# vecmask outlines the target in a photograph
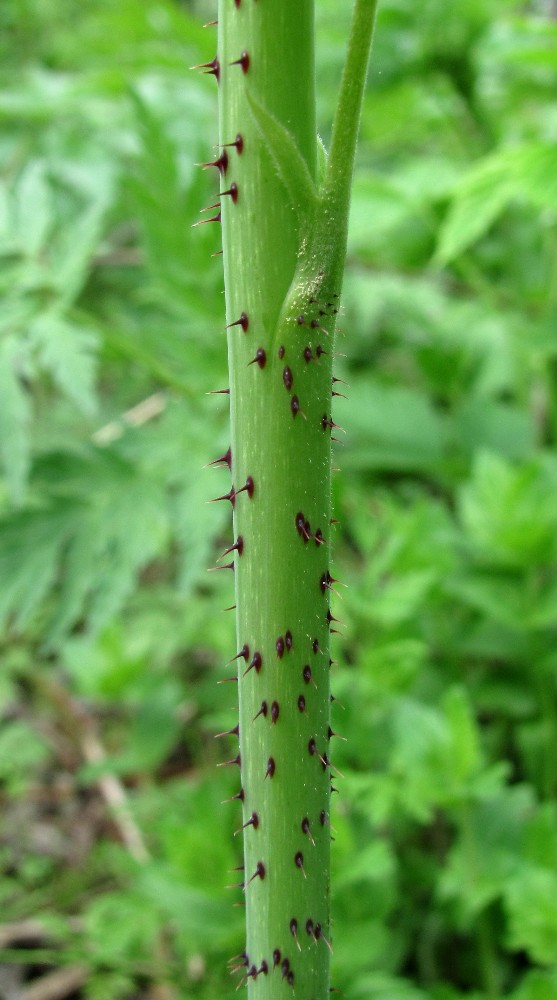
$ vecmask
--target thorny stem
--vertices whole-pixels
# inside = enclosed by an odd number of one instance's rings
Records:
[[[219,0],[217,58],[204,68],[219,81],[219,152],[215,164],[220,178],[221,206],[215,218],[222,223],[230,382],[231,452],[219,462],[230,467],[233,487],[224,495],[233,507],[234,539],[231,553],[235,579],[239,713],[239,750],[226,755],[240,768],[244,862],[241,892],[246,905],[247,947],[235,964],[254,1000],[329,1000],[330,928],[329,914],[330,794],[330,595],[334,582],[330,576],[331,502],[331,401],[335,319],[339,306],[354,155],[376,0],[357,0],[333,134],[333,148],[322,191],[317,190],[317,142],[315,121],[314,0]]]

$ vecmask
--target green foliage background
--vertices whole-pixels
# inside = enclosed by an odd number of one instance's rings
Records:
[[[214,199],[215,179],[193,165],[210,158],[217,131],[214,83],[188,70],[215,55],[211,4],[144,0],[4,0],[0,8],[0,714],[0,959],[31,979],[59,966],[82,969],[80,996],[96,1000],[233,998],[226,960],[243,949],[242,916],[227,871],[240,863],[238,804],[220,804],[237,790],[237,779],[215,765],[228,756],[212,735],[234,725],[234,685],[223,684],[233,643],[228,574],[206,574],[229,540],[227,513],[205,502],[228,488],[225,472],[201,468],[228,447],[225,397],[205,394],[227,384],[224,313],[217,227],[190,228],[201,207]],[[335,417],[348,431],[337,454],[335,573],[349,585],[334,609],[343,624],[335,642],[333,726],[347,739],[336,746],[340,794],[334,798],[334,976],[346,1000],[557,1000],[557,110],[557,12],[551,0],[381,0],[355,183],[337,375],[350,383],[349,401],[336,400]],[[325,142],[334,104],[350,4],[318,0],[319,117]],[[13,948],[3,927],[32,919],[45,930]]]

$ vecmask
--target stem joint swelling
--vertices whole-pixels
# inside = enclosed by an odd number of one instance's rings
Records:
[[[277,1000],[292,993],[298,1000],[328,1000],[330,952],[329,882],[331,765],[330,758],[330,637],[335,621],[328,603],[336,581],[330,574],[331,470],[332,415],[334,338],[344,267],[350,187],[376,0],[356,0],[328,161],[315,132],[314,0],[219,0],[217,57],[197,67],[218,82],[219,156],[200,165],[215,169],[221,185],[210,217],[197,222],[221,225],[226,302],[226,323],[230,384],[224,391],[230,402],[231,446],[212,466],[228,468],[233,477],[231,488],[216,499],[231,502],[235,541],[224,550],[218,568],[234,569],[236,630],[236,676],[239,700],[238,724],[220,735],[238,738],[238,753],[224,764],[239,766],[241,788],[230,800],[242,803],[243,817],[235,832],[244,838],[241,888],[246,910],[246,948],[230,965],[257,1000]]]

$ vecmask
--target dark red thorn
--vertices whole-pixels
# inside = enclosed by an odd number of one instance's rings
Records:
[[[222,805],[223,804],[233,801],[238,800],[244,802],[244,791],[242,787],[239,792],[232,796],[222,801]]]
[[[311,669],[309,665],[305,665],[303,669],[302,676],[305,683],[308,684],[312,682],[317,691],[317,685],[314,679],[313,680]]]
[[[292,918],[289,925],[291,934],[294,938],[299,951],[301,951],[301,946],[298,939],[297,935],[298,923],[296,918]]]
[[[203,27],[205,28],[218,25],[218,19],[214,19],[216,20],[213,20],[204,24]]]
[[[205,467],[206,468],[223,465],[227,465],[230,471],[231,469],[232,461],[231,448],[229,447],[227,451],[224,454],[224,455],[208,463]]]
[[[340,378],[333,376],[332,377],[332,382],[335,383],[339,383],[343,384],[347,386],[349,385],[346,381]]]
[[[268,963],[263,959],[261,963],[261,966],[259,970],[258,969],[258,974],[262,974],[267,975],[268,973]]]
[[[262,861],[258,861],[254,874],[250,878],[246,883],[245,888],[256,878],[264,879],[266,874],[265,867]]]
[[[213,567],[209,567],[208,570],[210,572],[229,569],[234,572],[234,564],[235,563],[231,562],[227,564],[218,565]]]
[[[273,967],[277,967],[279,964],[281,960],[281,953],[279,949],[274,949],[273,954]]]
[[[232,658],[228,661],[227,665],[231,664],[231,663],[240,658],[243,658],[246,663],[248,659],[250,651],[248,644],[244,644],[240,651]]]
[[[236,676],[231,676],[217,681],[217,684],[221,684],[230,682],[234,682],[237,683],[238,681],[238,677]]]
[[[311,530],[309,522],[305,518],[304,514],[301,512],[296,513],[295,521],[296,529],[305,542],[309,541],[311,534]]]
[[[316,741],[314,737],[312,737],[308,742],[308,751],[310,755],[315,755],[316,751]]]
[[[208,391],[206,394],[230,394],[230,389],[228,388],[224,388],[226,389]]]
[[[290,406],[293,417],[296,417],[299,412],[303,418],[308,419],[304,413],[300,408],[299,400],[297,396],[295,395],[291,397],[291,402]]]
[[[222,148],[236,147],[238,154],[241,154],[243,152],[244,144],[244,140],[242,135],[238,133],[234,141],[229,143],[225,143]]]
[[[270,715],[271,717],[271,723],[274,724],[277,722],[279,715],[280,710],[278,702],[273,701],[271,707]]]
[[[332,730],[332,729],[329,725],[328,730],[328,737],[329,741],[332,737],[335,737],[341,739],[342,741],[347,742],[347,738],[344,737]]]
[[[236,604],[233,605],[228,607],[224,609],[222,609],[224,612],[229,611],[235,610],[236,608]]]
[[[294,857],[294,862],[296,866],[302,871],[304,878],[307,878],[307,874],[304,868],[304,860],[302,852],[297,852]]]
[[[257,674],[260,672],[262,665],[262,657],[260,652],[255,651],[251,661],[247,668],[244,672],[244,676],[254,668]]]
[[[266,718],[268,710],[268,706],[266,701],[263,701],[259,710],[254,717],[252,721],[254,721],[261,715],[262,715]]]
[[[257,364],[262,370],[265,366],[266,362],[266,354],[265,350],[261,347],[259,347],[256,352],[255,357],[247,365]]]
[[[286,958],[282,961],[281,966],[281,970],[283,980],[287,975],[289,971],[290,967],[290,963],[288,958]]]
[[[233,182],[228,190],[219,193],[219,198],[222,198],[226,196],[230,196],[233,203],[235,204],[238,199],[238,188],[237,183]]]
[[[324,349],[320,344],[316,348],[316,353],[317,357],[321,357],[323,355],[328,355],[329,352]]]
[[[250,58],[248,52],[244,50],[241,54],[240,58],[234,61],[229,64],[231,66],[240,65],[244,74],[246,74],[248,71],[250,63]]]
[[[216,56],[212,61],[203,64],[199,64],[190,68],[193,70],[204,70],[206,74],[214,75],[218,83],[220,74],[220,67],[219,62]]]
[[[308,935],[312,937],[314,937],[314,923],[313,921],[310,917],[306,922],[305,928]]]
[[[241,4],[241,0],[235,0],[235,5],[238,9],[239,8]]]
[[[235,831],[234,836],[235,836],[249,826],[253,826],[254,829],[257,829],[259,825],[259,818],[257,813],[253,812],[249,819],[237,830]]]
[[[339,619],[332,615],[330,609],[328,609],[326,615],[326,621],[330,626],[331,622],[335,622],[340,623]]]
[[[228,493],[213,499],[207,502],[218,502],[224,500],[229,500],[234,508],[235,502],[235,498],[236,494],[233,486],[230,490]]]
[[[348,399],[348,397],[344,394],[333,390],[332,393],[332,397],[340,397],[346,399]]]
[[[215,252],[211,254],[211,257],[215,257],[223,254],[223,250],[222,249],[220,250]]]
[[[217,767],[232,765],[236,765],[241,766],[241,758],[239,753],[236,758],[217,764]]]
[[[316,545],[320,545],[325,544],[325,540],[322,533],[321,529],[319,529],[315,532],[314,538]]]
[[[245,870],[245,866],[243,865],[239,865],[232,869],[228,870],[229,873],[231,873],[239,871],[243,871]],[[231,960],[230,959],[228,964],[230,964]],[[237,956],[236,958],[240,957],[241,956]]]
[[[221,215],[220,210],[216,215],[210,218],[198,221],[192,225],[192,229],[202,225],[214,222],[217,223],[221,223]]]
[[[243,537],[239,534],[237,541],[226,549],[219,558],[221,559],[233,551],[237,551],[240,557],[243,553],[243,548],[244,546]]]
[[[316,654],[321,651],[319,643],[317,639],[314,639],[312,643],[312,650],[314,654]]]
[[[326,769],[329,763],[328,758],[326,754],[322,756],[322,755],[317,752],[318,757],[321,762],[323,770],[327,770]]]
[[[229,329],[236,326],[241,326],[243,333],[247,331],[249,323],[248,317],[246,313],[242,312],[239,319],[227,325],[225,329]]]
[[[301,823],[301,829],[303,833],[307,835],[311,842],[314,847],[315,845],[315,841],[311,833],[310,828],[310,823],[308,817],[304,817]]]
[[[278,355],[279,359],[283,358],[285,354],[285,349],[284,345],[281,345],[278,350]]]
[[[239,737],[239,723],[233,729],[215,734],[214,738],[220,738],[224,736],[234,735]]]
[[[220,207],[220,203],[218,202],[214,203],[209,206],[205,207],[200,210],[200,214]]]
[[[299,695],[297,702],[298,708],[301,713],[307,714],[306,711],[306,703],[305,698],[303,695]]]
[[[285,641],[283,637],[279,636],[275,642],[277,656],[279,659],[283,657],[285,649]]]
[[[229,959],[227,963],[229,966],[241,960],[243,965],[249,966],[249,960],[248,955],[246,951],[238,954]]]
[[[273,778],[275,773],[276,768],[275,761],[273,757],[269,757],[265,774],[264,781],[268,777]]]
[[[333,954],[333,950],[331,945],[325,936],[322,930],[321,923],[316,923],[314,931],[314,937],[316,941],[322,939],[326,944],[331,954]]]
[[[338,777],[344,778],[344,774],[334,765],[331,762],[328,758],[327,754],[325,752],[324,757],[324,766],[327,766],[337,773]],[[323,758],[320,759],[323,761]]]
[[[227,889],[240,888],[244,889],[245,884],[242,880],[242,882],[230,884],[225,885],[224,888]]]
[[[248,476],[245,485],[236,491],[236,496],[237,495],[243,492],[247,492],[250,499],[253,497],[254,491],[254,482],[251,476]]]
[[[283,370],[283,374],[282,376],[284,385],[288,392],[292,388],[293,382],[293,375],[291,370],[287,365]]]
[[[313,353],[310,347],[306,346],[303,351],[303,356],[306,362],[307,363],[309,363],[312,359],[313,361]]]
[[[285,642],[287,653],[288,651],[289,653],[292,648],[293,643],[292,634],[289,629],[285,634]]]
[[[299,314],[296,319],[296,323],[299,325],[303,325],[305,322],[305,318],[303,314]]]

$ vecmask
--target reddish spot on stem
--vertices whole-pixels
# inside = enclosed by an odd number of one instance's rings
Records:
[[[257,364],[260,369],[264,369],[266,362],[266,354],[265,350],[261,347],[259,347],[256,352],[255,357],[247,365]]]
[[[247,662],[250,652],[248,644],[244,644],[240,651],[230,660],[229,659],[228,664],[233,663],[236,659],[243,658]]]
[[[242,312],[239,319],[227,325],[226,328],[227,329],[237,326],[241,326],[243,333],[247,331],[249,323],[248,317],[246,313]]]
[[[244,50],[241,54],[240,58],[228,64],[232,66],[236,65],[240,65],[244,74],[247,74],[250,64],[250,57],[247,51]]]
[[[227,465],[230,471],[231,470],[232,460],[231,448],[229,447],[227,451],[220,457],[208,463],[208,467],[223,465]]]
[[[244,140],[242,135],[239,132],[233,142],[223,144],[223,148],[229,147],[235,147],[239,155],[243,152],[244,144]]]
[[[244,673],[244,676],[254,668],[257,674],[260,672],[262,665],[262,657],[260,651],[255,651],[251,661]]]
[[[205,74],[214,75],[218,83],[220,74],[220,67],[219,62],[216,56],[212,61],[202,64],[197,65],[192,67],[192,69],[198,69],[203,70]]]
[[[202,168],[206,169],[212,167],[218,168],[220,175],[225,175],[228,167],[229,159],[228,154],[225,149],[224,149],[219,157],[213,161],[210,161],[199,164]]]
[[[221,198],[226,196],[230,196],[233,203],[236,203],[238,199],[238,188],[237,183],[233,182],[228,190],[224,191],[225,192],[220,192],[219,197]]]

